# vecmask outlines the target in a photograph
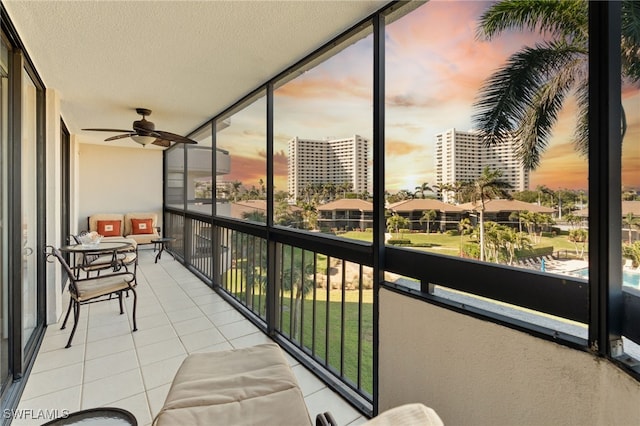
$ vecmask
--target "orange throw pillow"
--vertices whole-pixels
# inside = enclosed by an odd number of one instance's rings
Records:
[[[153,232],[152,224],[154,219],[131,219],[132,225],[132,232],[134,235],[139,234],[152,234]]]
[[[97,220],[97,232],[104,237],[113,236],[121,236],[121,220]]]

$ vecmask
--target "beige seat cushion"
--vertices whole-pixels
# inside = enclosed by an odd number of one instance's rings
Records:
[[[247,348],[228,351],[190,354],[184,361],[176,374],[163,407],[154,420],[155,426],[173,425],[312,425],[301,391],[291,369],[279,346],[275,344],[265,344]]]
[[[398,425],[409,426],[444,426],[444,424],[436,412],[432,409],[420,403],[412,403],[403,405],[387,410],[362,425],[365,426],[394,426]]]
[[[77,300],[81,302],[119,291],[126,290],[130,288],[129,284],[134,278],[133,274],[127,273],[123,274],[106,275],[77,282],[78,291]]]
[[[152,240],[160,238],[160,236],[157,230],[158,222],[158,217],[156,213],[148,212],[141,212],[139,213],[128,213],[124,215],[124,228],[123,232],[126,237],[134,240],[139,244],[150,244]],[[131,219],[152,219],[152,234],[133,234],[132,229],[132,224]]]

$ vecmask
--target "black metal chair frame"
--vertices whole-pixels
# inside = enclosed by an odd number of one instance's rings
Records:
[[[132,331],[137,331],[136,313],[137,303],[137,294],[134,288],[136,285],[135,274],[128,272],[117,272],[101,276],[84,278],[78,278],[66,261],[59,250],[52,246],[46,246],[45,253],[48,262],[53,262],[52,257],[56,257],[68,275],[70,280],[69,287],[70,299],[68,308],[61,329],[65,329],[72,307],[74,314],[74,324],[66,346],[64,348],[69,348],[75,334],[79,320],[81,305],[111,300],[116,294],[119,300],[120,314],[124,314],[123,301],[123,292],[127,292],[131,291],[133,295],[133,327]],[[102,280],[111,280],[115,278],[121,278],[126,287],[115,290],[105,291],[83,301],[80,295],[80,289],[84,286],[88,286],[92,283],[98,283]]]

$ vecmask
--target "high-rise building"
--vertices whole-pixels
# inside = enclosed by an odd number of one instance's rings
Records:
[[[359,193],[369,192],[368,160],[369,156],[369,139],[356,135],[347,138],[314,140],[295,137],[288,141],[288,191],[293,201],[299,198],[307,184],[328,184],[341,185],[347,183],[351,183],[351,191]]]
[[[503,172],[501,179],[509,183],[512,187],[512,192],[521,191],[529,189],[529,171],[524,168],[515,153],[515,140],[511,138],[503,143],[489,147],[483,146],[479,133],[473,130],[467,131],[460,131],[453,128],[436,135],[436,153],[435,157],[436,177],[436,182],[438,186],[472,181],[479,177],[485,167]],[[453,192],[441,192],[443,201],[448,202],[453,202]]]

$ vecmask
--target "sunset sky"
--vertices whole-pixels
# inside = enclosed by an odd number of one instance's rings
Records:
[[[512,54],[526,45],[531,46],[543,39],[537,34],[508,33],[488,42],[475,39],[478,18],[489,4],[478,1],[431,1],[386,27],[386,190],[393,193],[401,189],[412,189],[424,182],[435,183],[435,134],[453,128],[468,130],[472,128],[472,105],[483,81]],[[359,39],[336,55],[277,89],[274,96],[275,132],[275,189],[286,189],[286,164],[287,141],[294,136],[314,139],[346,137],[356,134],[372,139],[372,35]],[[250,107],[231,117],[231,126],[218,134],[219,146],[230,151],[233,171],[223,180],[240,180],[249,188],[265,176],[265,102],[263,97]],[[575,152],[571,140],[575,123],[575,102],[572,97],[567,100],[554,129],[551,142],[542,158],[541,166],[531,173],[531,189],[543,184],[551,188],[587,189],[587,161]],[[625,87],[623,101],[629,126],[623,147],[623,186],[640,188],[640,172],[640,89]]]

